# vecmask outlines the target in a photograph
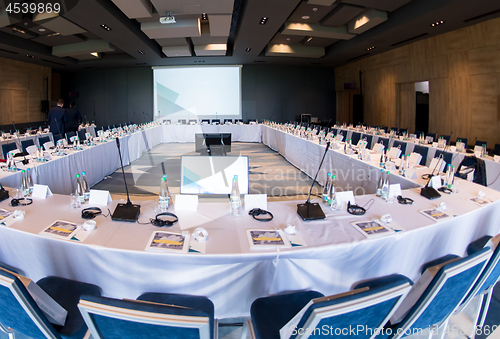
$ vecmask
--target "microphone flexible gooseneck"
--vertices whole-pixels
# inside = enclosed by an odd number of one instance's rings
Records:
[[[116,144],[118,149],[120,160],[122,172],[124,180],[127,196],[127,205],[131,205],[131,202],[129,196],[128,187],[126,181],[123,164],[121,152],[120,147],[119,138],[116,138]]]
[[[325,158],[330,145],[330,141],[328,141],[326,145],[325,151],[323,156],[316,174],[314,178],[311,186],[310,189],[306,203],[306,204],[310,204],[310,198],[312,191],[312,189],[316,180]]]

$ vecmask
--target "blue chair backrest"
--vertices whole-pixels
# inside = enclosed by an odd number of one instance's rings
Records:
[[[393,144],[393,147],[400,148],[401,150],[401,155],[405,155],[406,153],[407,144],[406,142],[402,142],[397,140],[395,140]]]
[[[27,139],[29,140],[25,140],[21,141],[21,145],[23,153],[24,152],[26,152],[27,147],[35,145],[34,144],[34,140],[32,139]]]
[[[413,151],[413,152],[418,153],[422,156],[422,158],[419,164],[425,166],[426,164],[429,148],[424,146],[419,145],[415,145]]]
[[[79,131],[78,129],[77,135],[78,133],[78,137],[81,141],[85,141],[86,139],[86,130],[84,129],[80,129]]]
[[[34,339],[56,338],[60,338],[59,334],[55,331],[54,327],[50,324],[20,280],[17,276],[6,270],[0,268],[0,323]],[[43,332],[37,325],[31,317],[33,317],[39,325],[43,328]]]
[[[50,141],[50,138],[48,137],[41,137],[39,138],[38,139],[38,146],[43,147],[43,146],[45,143]]]
[[[17,149],[17,146],[15,142],[11,142],[13,143],[2,144],[2,148],[3,158],[6,159],[6,157],[7,153],[13,150]]]
[[[366,139],[367,143],[367,148],[370,149],[371,149],[372,146],[373,136],[369,134],[363,134],[362,139]]]
[[[62,139],[63,137],[63,135],[61,134],[54,134],[53,137],[54,144],[56,144],[58,140]]]
[[[476,146],[481,146],[486,145],[486,149],[487,147],[487,142],[485,141],[476,140],[475,145]]]
[[[388,149],[389,147],[389,139],[387,138],[378,138],[378,143],[382,143],[383,144],[385,149]]]
[[[69,132],[65,134],[67,142],[70,143],[70,141],[71,143],[70,138],[76,135],[76,133],[74,132]]]
[[[447,141],[446,142],[447,145],[450,144],[451,135],[440,135],[440,139],[441,138]]]
[[[351,137],[352,141],[353,146],[354,145],[358,145],[357,144],[359,141],[361,137],[361,133],[355,132],[353,132]]]
[[[374,332],[366,331],[353,336],[359,339],[372,337],[374,333],[385,325],[390,317],[400,304],[410,289],[410,285],[407,279],[396,279],[390,283],[374,288],[362,288],[337,295],[315,299],[320,302],[311,305],[305,312],[298,324],[297,328],[308,329],[316,329],[331,328],[340,330],[356,326],[362,324],[364,329],[370,329]],[[349,337],[349,333],[344,333],[332,333],[332,337]],[[324,338],[325,336],[317,332],[307,338]],[[291,339],[297,338],[297,335],[292,335]]]
[[[446,167],[448,164],[452,164],[453,154],[449,152],[444,152],[443,157],[443,159],[446,164]],[[440,156],[443,152],[442,150],[437,150],[435,153],[434,157],[436,158]]]
[[[136,338],[140,335],[145,335],[149,338],[176,338],[189,339],[193,338],[210,339],[209,317],[205,312],[190,308],[131,300],[122,300],[92,296],[82,296],[78,307],[94,338],[108,338],[111,334],[113,338]],[[179,317],[184,318],[179,321]]]
[[[435,140],[436,142],[436,133],[427,133],[426,137],[427,136],[428,137],[432,137],[434,142]]]
[[[466,148],[467,148],[468,144],[468,138],[457,138],[457,142],[462,142],[464,143]]]
[[[395,333],[399,329],[405,331],[409,329],[423,329],[441,323],[448,318],[464,299],[483,270],[492,253],[490,249],[486,248],[474,254],[451,262],[441,267],[418,300],[409,311],[394,331]]]

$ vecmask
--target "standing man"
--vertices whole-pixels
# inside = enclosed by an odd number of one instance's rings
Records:
[[[60,134],[64,136],[65,130],[65,123],[67,120],[66,114],[66,110],[63,108],[64,104],[64,99],[59,99],[56,107],[50,109],[48,116],[48,118],[50,125],[50,131],[53,135]]]
[[[79,125],[81,124],[83,120],[81,115],[79,111],[76,107],[76,103],[72,102],[69,109],[66,109],[66,115],[67,119],[66,128],[65,132],[75,132],[75,134],[78,130]]]

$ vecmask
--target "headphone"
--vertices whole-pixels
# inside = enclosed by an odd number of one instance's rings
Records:
[[[252,216],[255,220],[265,222],[271,221],[273,218],[273,214],[270,212],[259,208],[255,208],[251,210],[250,210],[248,214]],[[258,218],[256,217],[260,215],[268,215],[268,217],[260,218]]]
[[[150,220],[152,225],[159,227],[170,227],[178,221],[178,217],[174,214],[169,212],[162,212],[164,213],[157,214],[154,219]],[[174,218],[174,220],[164,219],[160,219],[161,216],[168,216]]]
[[[31,205],[33,202],[33,200],[29,198],[20,198],[18,199],[12,199],[10,203],[11,206],[14,207],[21,205],[24,206]]]
[[[84,219],[93,219],[97,216],[101,214],[102,214],[102,210],[100,208],[96,207],[91,207],[82,210],[81,217]]]

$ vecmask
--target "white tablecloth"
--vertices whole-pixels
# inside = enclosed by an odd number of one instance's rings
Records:
[[[192,294],[208,296],[214,303],[217,318],[248,316],[250,305],[256,298],[285,291],[314,289],[328,295],[349,290],[353,284],[362,280],[398,273],[403,274],[414,280],[418,278],[422,264],[447,254],[465,255],[467,245],[485,234],[494,235],[500,231],[500,192],[460,180],[460,193],[444,196],[437,201],[429,201],[419,195],[419,189],[411,188],[405,191],[404,196],[416,200],[414,205],[389,204],[372,195],[358,196],[356,202],[365,206],[372,197],[375,201],[364,216],[352,216],[345,211],[335,212],[322,205],[327,219],[303,223],[296,213],[297,201],[269,202],[268,209],[276,217],[269,223],[260,223],[244,212],[239,218],[228,215],[229,203],[201,203],[197,212],[174,211],[180,219],[169,231],[179,232],[183,229],[205,228],[209,235],[205,254],[196,253],[178,254],[148,252],[144,250],[152,233],[159,228],[135,223],[114,222],[102,216],[96,217],[97,229],[82,243],[59,240],[39,235],[41,231],[57,219],[81,223],[80,210],[69,209],[69,196],[55,195],[23,208],[27,217],[8,228],[0,226],[0,260],[21,269],[32,279],[37,280],[50,274],[100,285],[105,296],[120,298],[135,298],[145,292],[162,292]],[[279,250],[271,249],[257,251],[249,248],[245,230],[252,228],[274,229],[283,227],[292,223],[309,246]],[[391,213],[394,222],[406,231],[374,239],[367,239],[350,225],[351,222],[370,220]],[[457,216],[437,223],[421,214],[420,210],[434,207],[441,202],[446,202],[448,214]],[[290,143],[287,137],[270,131],[263,127],[265,143],[283,148]],[[154,216],[154,201],[141,202],[140,222],[145,222]],[[481,189],[493,203],[480,207],[465,199],[477,195]],[[318,161],[322,146],[309,144],[310,161]],[[332,163],[339,171],[357,159]],[[111,142],[92,149],[103,148],[111,153],[116,144]],[[0,208],[10,209],[8,201],[0,202]],[[117,201],[107,206],[113,212]],[[426,167],[418,170],[420,174],[427,172]],[[61,161],[69,161],[70,157],[63,157]],[[376,162],[365,165],[376,167]],[[414,184],[421,184],[423,180],[419,179]]]
[[[169,143],[184,142],[195,142],[195,134],[200,133],[231,133],[232,142],[261,142],[261,136],[262,134],[261,125],[238,125],[233,125],[163,125],[163,142]]]

